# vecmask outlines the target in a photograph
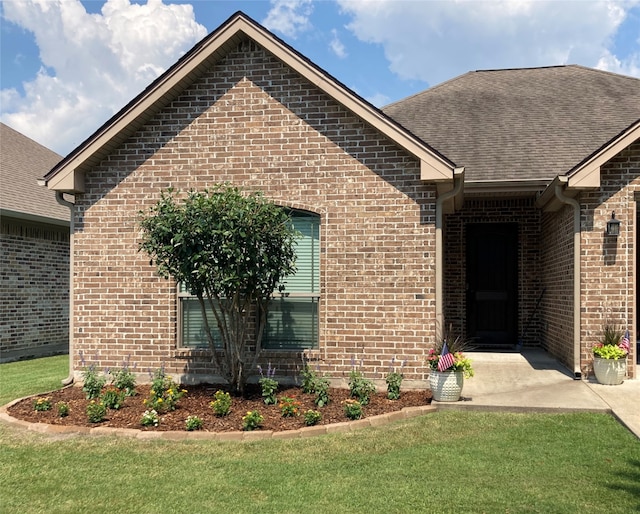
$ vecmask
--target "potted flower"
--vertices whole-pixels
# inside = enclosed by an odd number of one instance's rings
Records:
[[[429,350],[427,361],[430,368],[429,381],[430,387],[434,401],[458,401],[460,397],[464,383],[464,379],[473,377],[474,373],[470,359],[463,354],[465,343],[460,337],[452,338],[445,336],[435,347]]]
[[[621,331],[609,324],[606,324],[603,333],[602,340],[593,346],[594,364],[593,362],[594,373],[598,382],[607,385],[619,385],[624,381],[627,363],[626,358],[629,352],[629,331],[627,330],[623,338]]]

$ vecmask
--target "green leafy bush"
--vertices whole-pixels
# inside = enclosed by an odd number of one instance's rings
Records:
[[[307,426],[313,426],[317,424],[321,420],[322,416],[320,412],[315,410],[309,409],[311,410],[307,410],[304,414],[304,418],[305,424]]]
[[[282,397],[280,400],[279,406],[283,417],[291,417],[298,416],[301,404],[299,401],[292,397]]]
[[[276,393],[279,385],[277,380],[274,379],[276,369],[271,367],[270,362],[266,374],[263,374],[262,368],[258,366],[261,377],[259,381],[261,388],[263,400],[266,405],[275,405],[277,402]]]
[[[178,385],[173,381],[171,377],[165,374],[164,368],[160,368],[154,373],[151,385],[150,398],[143,401],[144,405],[159,412],[166,412],[175,410],[179,401],[187,392],[185,389],[180,389]]]
[[[324,377],[316,377],[313,384],[313,388],[315,393],[315,397],[314,401],[317,406],[320,407],[326,406],[330,402],[329,392],[330,384],[328,379]]]
[[[358,400],[352,399],[348,399],[343,402],[344,406],[344,411],[347,418],[351,420],[357,420],[361,418],[363,414],[362,404]]]
[[[375,386],[372,381],[364,377],[360,371],[354,370],[350,371],[349,388],[351,397],[356,399],[362,405],[368,405],[371,394],[375,393]]]
[[[197,416],[193,415],[189,415],[191,416],[188,416],[185,422],[185,426],[187,431],[192,431],[201,429],[203,425],[203,421]]]
[[[248,431],[252,431],[260,428],[265,418],[256,410],[253,411],[249,411],[242,419],[243,425],[243,430]]]
[[[68,403],[64,402],[59,402],[55,405],[57,406],[58,416],[61,417],[65,417],[69,415],[70,408],[69,407]]]
[[[159,424],[159,418],[158,414],[156,410],[150,409],[152,410],[146,410],[143,414],[141,420],[141,426],[152,426],[157,427]]]
[[[118,388],[114,385],[108,385],[103,389],[101,394],[100,399],[105,406],[109,409],[116,410],[120,409],[123,405],[126,397],[126,392]]]
[[[33,403],[33,407],[35,411],[49,411],[52,407],[51,402],[49,397],[40,397],[35,399]]]
[[[113,377],[112,384],[117,388],[125,392],[126,396],[134,396],[136,393],[136,379],[135,374],[131,372],[127,364],[125,363],[122,368],[117,371]]]
[[[228,415],[230,411],[232,403],[231,397],[229,393],[218,390],[214,395],[214,400],[210,402],[210,406],[216,416],[222,417]]]
[[[387,398],[391,400],[398,400],[400,397],[400,390],[402,381],[404,377],[402,373],[397,372],[393,371],[388,374],[387,375],[385,380],[387,385]]]
[[[97,423],[101,422],[105,419],[107,408],[102,401],[97,401],[92,399],[87,406],[86,410],[87,418],[90,423]]]
[[[97,369],[95,364],[90,364],[82,374],[83,376],[83,391],[86,395],[86,399],[95,399],[99,397],[103,388],[106,383],[106,379]]]

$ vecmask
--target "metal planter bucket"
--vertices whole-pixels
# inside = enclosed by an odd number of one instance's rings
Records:
[[[446,371],[441,372],[431,370],[429,377],[429,384],[433,396],[433,400],[443,402],[454,402],[459,400],[464,384],[464,372]]]
[[[593,366],[595,375],[598,382],[605,385],[618,385],[623,383],[626,373],[626,358],[622,359],[605,359],[595,356]]]

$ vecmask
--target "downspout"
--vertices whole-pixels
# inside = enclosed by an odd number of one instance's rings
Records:
[[[444,255],[443,250],[443,206],[446,201],[456,196],[461,192],[464,181],[464,168],[456,168],[454,171],[454,185],[453,189],[438,196],[436,202],[435,239],[435,290],[436,312],[436,330],[444,332],[443,295],[444,295],[443,288]]]
[[[581,379],[580,356],[580,341],[581,319],[580,313],[581,307],[581,262],[580,258],[581,250],[581,233],[580,206],[578,201],[570,197],[564,195],[564,184],[556,184],[555,189],[555,195],[557,199],[563,203],[573,207],[574,219],[574,275],[573,284],[574,288],[573,329],[574,334],[573,351],[573,367],[574,379]]]
[[[56,191],[56,201],[61,205],[68,207],[70,210],[70,222],[69,245],[69,333],[68,337],[69,341],[69,376],[61,381],[64,386],[71,385],[74,381],[73,360],[73,341],[74,325],[73,321],[74,315],[73,287],[74,281],[74,224],[74,210],[75,204],[64,199],[64,193],[60,191]]]

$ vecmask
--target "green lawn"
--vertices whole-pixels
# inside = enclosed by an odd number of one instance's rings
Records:
[[[385,512],[581,512],[626,513],[640,510],[640,442],[610,416],[598,414],[523,414],[444,411],[379,428],[307,439],[245,443],[146,441],[107,437],[70,436],[53,438],[0,426],[0,512],[79,512],[189,513],[212,512],[318,513]],[[11,386],[3,385],[4,394],[23,390],[19,379]],[[5,366],[0,364],[0,381],[5,382]]]
[[[61,355],[52,357],[0,364],[0,405],[4,405],[11,400],[33,394],[45,392],[61,388],[61,381],[68,376],[69,364],[69,355]]]

